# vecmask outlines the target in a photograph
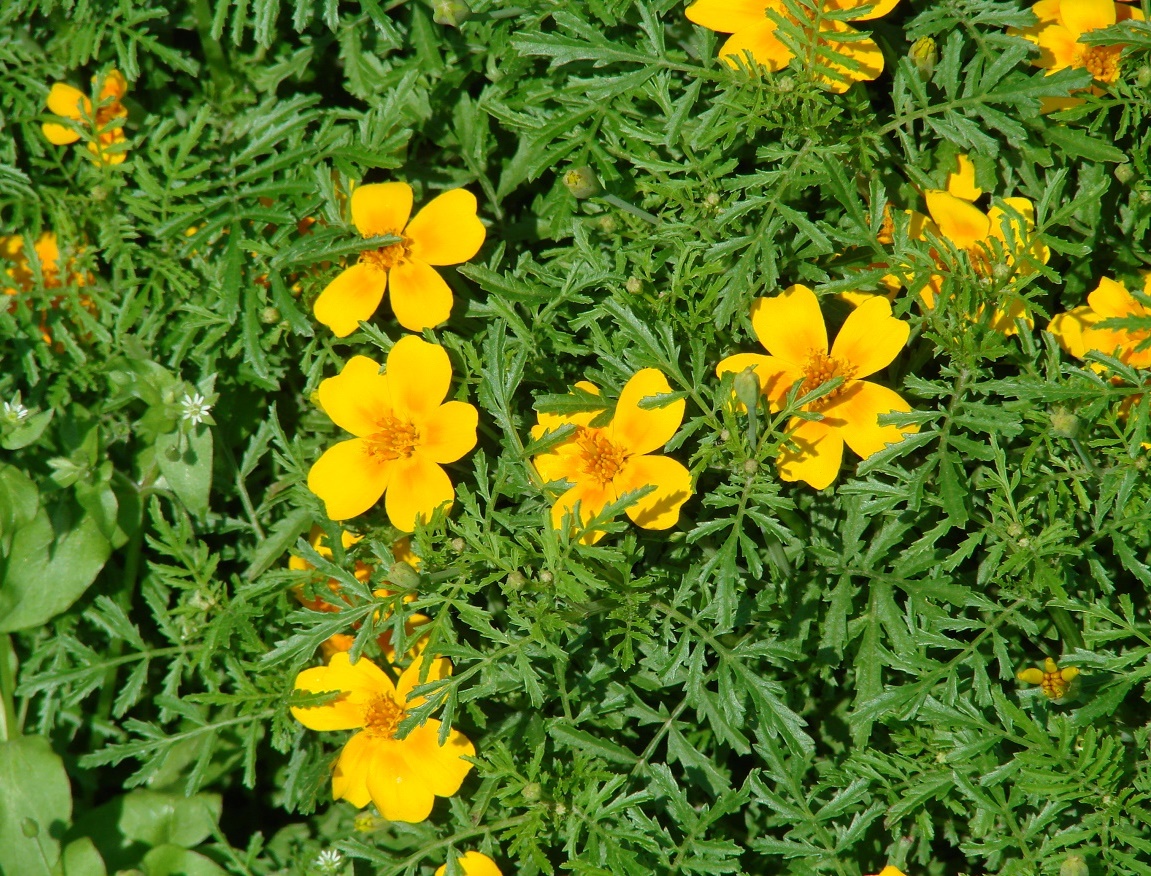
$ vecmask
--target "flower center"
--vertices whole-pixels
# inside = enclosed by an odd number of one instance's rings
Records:
[[[812,409],[821,408],[845,390],[856,371],[856,365],[832,358],[826,354],[814,350],[810,355],[803,369],[804,380],[801,387],[801,394],[810,393],[826,382],[836,377],[844,377],[844,382],[820,399],[807,406]]]
[[[388,415],[378,423],[379,431],[368,438],[370,455],[380,460],[387,461],[410,457],[418,445],[420,437],[416,427],[409,422],[403,421]]]
[[[1052,699],[1061,699],[1067,692],[1070,686],[1070,682],[1064,679],[1060,671],[1044,672],[1043,678],[1041,682],[1041,688],[1046,696]]]
[[[587,476],[598,481],[601,486],[605,486],[616,477],[622,468],[625,460],[624,450],[615,444],[599,429],[582,427],[576,441],[580,451],[584,471]]]
[[[392,695],[382,694],[373,698],[365,707],[364,716],[365,729],[370,736],[380,738],[394,738],[397,729],[405,714],[405,710],[396,701]]]
[[[1109,83],[1115,81],[1118,77],[1118,66],[1121,46],[1087,46],[1082,53],[1081,65],[1090,72],[1096,80]]]
[[[410,238],[401,236],[397,231],[393,233],[403,238],[400,242],[362,252],[359,257],[359,261],[386,272],[409,258],[412,242]]]

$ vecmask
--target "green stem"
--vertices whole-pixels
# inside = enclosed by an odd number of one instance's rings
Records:
[[[1059,607],[1049,607],[1048,611],[1055,625],[1059,632],[1065,649],[1085,649],[1085,644],[1083,638],[1071,615],[1066,609]]]
[[[615,195],[608,193],[597,196],[603,201],[629,213],[652,224],[657,226],[661,224],[660,219],[654,215],[625,201]]]
[[[7,633],[0,637],[0,743],[20,735],[20,730],[17,719],[14,702],[15,680],[11,665],[15,653],[12,646],[11,638]]]

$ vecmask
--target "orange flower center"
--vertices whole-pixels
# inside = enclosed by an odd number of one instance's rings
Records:
[[[412,242],[410,238],[402,236],[397,232],[392,232],[397,236],[403,237],[400,242],[362,252],[359,257],[359,261],[382,271],[388,271],[409,258]]]
[[[378,422],[379,431],[368,438],[370,454],[375,458],[386,461],[410,457],[418,445],[420,436],[415,426],[411,423],[389,416]]]
[[[623,467],[625,460],[625,451],[610,440],[602,430],[582,427],[575,441],[580,451],[583,470],[586,476],[597,481],[601,486],[605,486],[614,479]]]
[[[365,730],[371,737],[394,739],[398,727],[405,715],[405,709],[389,694],[382,694],[375,697],[367,704],[364,714]]]
[[[833,358],[822,352],[813,351],[803,369],[804,380],[801,387],[801,394],[810,393],[826,382],[836,377],[844,377],[844,382],[820,399],[808,405],[814,410],[824,406],[844,391],[857,370],[855,365]]]
[[[1109,83],[1115,81],[1118,77],[1119,59],[1122,47],[1097,45],[1085,47],[1082,53],[1081,62],[1082,66],[1090,72],[1096,80]]]
[[[1043,678],[1041,682],[1041,688],[1045,695],[1052,699],[1061,699],[1067,692],[1071,683],[1064,679],[1060,671],[1057,670],[1052,672],[1044,672]]]

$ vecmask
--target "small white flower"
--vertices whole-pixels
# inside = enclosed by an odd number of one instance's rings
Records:
[[[4,418],[14,425],[18,425],[28,418],[30,414],[28,408],[18,401],[3,402],[3,414]]]
[[[207,418],[211,411],[212,406],[208,404],[205,397],[198,392],[190,395],[186,393],[180,402],[182,419],[194,426],[199,424]]]
[[[317,857],[313,863],[313,867],[325,874],[336,874],[343,862],[342,854],[337,850],[323,850]]]

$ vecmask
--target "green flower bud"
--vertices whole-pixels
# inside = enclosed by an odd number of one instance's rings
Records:
[[[538,577],[541,584],[550,585],[554,580],[554,575],[548,570],[541,570]]]
[[[742,469],[745,475],[753,475],[758,471],[759,465],[757,461],[752,459],[750,459],[743,462]]]
[[[412,566],[405,562],[400,561],[392,564],[389,569],[387,580],[399,588],[405,590],[414,590],[418,588],[420,581],[420,577],[418,573]]]
[[[754,410],[757,406],[760,393],[759,382],[753,369],[749,367],[735,375],[733,383],[733,389],[738,400],[749,410]]]
[[[472,10],[464,0],[436,0],[433,6],[433,20],[440,25],[458,28],[472,15]]]
[[[1115,167],[1114,175],[1117,181],[1124,185],[1130,184],[1136,175],[1130,163],[1125,162]]]
[[[581,200],[593,197],[603,191],[598,177],[588,165],[568,170],[563,176],[563,182],[565,186],[574,197]]]
[[[1060,867],[1059,876],[1089,876],[1089,869],[1085,860],[1081,855],[1069,855],[1062,863]]]
[[[627,292],[634,295],[639,294],[643,288],[643,282],[638,278],[633,276],[628,278],[625,285]]]
[[[1050,423],[1052,431],[1057,436],[1072,438],[1077,436],[1079,428],[1079,418],[1069,409],[1060,406],[1052,410],[1050,414]]]
[[[260,316],[261,323],[271,325],[279,322],[281,318],[281,314],[277,308],[273,306],[269,306],[262,309]]]
[[[1139,68],[1135,77],[1136,82],[1141,88],[1145,88],[1151,85],[1151,67],[1145,65]]]
[[[530,802],[535,802],[541,799],[542,795],[542,788],[540,784],[535,782],[526,783],[521,792],[524,799]]]
[[[509,589],[514,590],[520,590],[526,583],[526,579],[524,575],[518,571],[513,571],[506,577],[506,584]]]
[[[921,37],[914,42],[909,52],[909,57],[920,76],[925,81],[931,79],[938,60],[938,54],[935,40],[930,37]]]
[[[451,540],[450,546],[453,551],[458,554],[463,553],[467,546],[464,539],[458,537]]]

